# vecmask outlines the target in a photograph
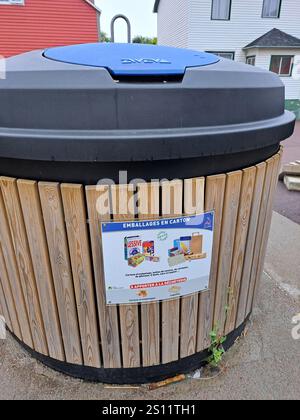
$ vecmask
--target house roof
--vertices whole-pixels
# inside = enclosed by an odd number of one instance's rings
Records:
[[[244,47],[244,49],[255,48],[300,48],[300,39],[286,33],[275,28],[273,29]]]
[[[94,2],[94,0],[83,0],[92,7],[100,14],[102,13],[101,9],[96,6]]]
[[[158,12],[158,8],[160,3],[160,0],[155,0],[155,2],[153,12],[156,13]]]

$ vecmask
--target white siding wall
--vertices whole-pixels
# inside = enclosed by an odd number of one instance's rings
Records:
[[[202,50],[223,51],[235,51],[237,61],[244,61],[245,59],[243,48],[248,44],[272,29],[276,28],[296,37],[300,38],[300,0],[282,0],[281,14],[279,19],[270,19],[262,18],[262,12],[263,0],[232,0],[231,17],[230,21],[221,21],[211,20],[211,8],[212,0],[188,0],[191,5],[189,35],[189,43],[188,47]],[[167,0],[161,0],[162,3]]]
[[[247,55],[250,56],[256,55],[256,66],[269,70],[270,66],[271,56],[274,55],[291,55],[295,56],[300,54],[300,50],[294,49],[252,49],[247,51]],[[292,77],[281,77],[282,82],[285,84],[286,90],[286,99],[300,99],[300,80],[296,80]]]
[[[179,47],[186,48],[188,47],[189,27],[188,23],[189,19],[190,0],[161,0],[159,7],[158,14],[158,32],[159,44]]]
[[[280,19],[272,19],[262,18],[263,0],[232,0],[231,17],[230,21],[221,21],[211,20],[211,10],[212,0],[161,0],[158,12],[158,40],[159,44],[209,51],[235,52],[235,60],[245,62],[246,54],[242,49],[248,44],[272,29],[276,28],[296,37],[300,38],[300,0],[282,0]],[[295,99],[299,97],[298,83],[291,78],[283,80],[287,88],[287,97]],[[269,61],[271,53],[261,51],[257,63],[261,63],[261,67],[269,69]]]

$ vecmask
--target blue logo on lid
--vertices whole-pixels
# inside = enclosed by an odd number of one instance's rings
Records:
[[[172,64],[170,60],[168,60],[161,58],[155,58],[157,59],[151,58],[144,58],[136,59],[128,58],[124,58],[120,61],[122,61],[122,64]]]

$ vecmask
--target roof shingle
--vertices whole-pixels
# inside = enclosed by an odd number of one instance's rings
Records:
[[[286,33],[275,28],[263,35],[244,47],[244,49],[255,48],[272,48],[276,47],[285,48],[300,48],[300,39]]]

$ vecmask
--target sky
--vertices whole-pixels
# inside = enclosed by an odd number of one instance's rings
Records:
[[[153,13],[154,0],[96,0],[95,2],[102,11],[101,22],[101,31],[103,31],[110,35],[110,23],[112,18],[117,14],[123,13],[130,19],[132,28],[132,36],[141,35],[150,37],[154,37],[157,33],[156,18],[157,15]],[[126,23],[122,20],[117,20],[115,28],[116,42],[127,42],[126,31]]]

